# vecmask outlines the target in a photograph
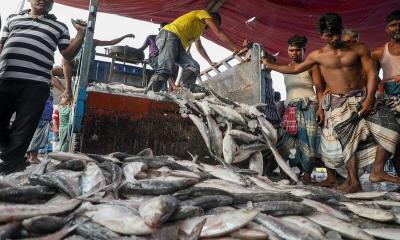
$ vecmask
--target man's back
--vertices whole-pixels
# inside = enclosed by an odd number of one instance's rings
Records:
[[[212,18],[208,12],[204,10],[195,10],[181,16],[171,23],[165,26],[163,29],[170,31],[174,33],[178,36],[181,41],[183,48],[186,49],[190,43],[196,40],[200,37],[204,30],[206,26],[204,19],[210,19]]]

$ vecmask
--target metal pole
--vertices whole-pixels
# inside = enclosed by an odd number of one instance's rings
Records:
[[[93,51],[93,39],[97,12],[99,0],[91,0],[89,7],[89,14],[87,23],[87,27],[85,37],[83,44],[83,51],[82,56],[80,62],[80,70],[78,78],[75,84],[74,99],[73,106],[73,110],[70,117],[71,121],[70,121],[69,142],[70,142],[69,151],[73,151],[75,135],[79,135],[80,134],[83,117],[84,113],[84,109],[86,97],[86,89],[88,84],[88,80],[89,70],[91,62]]]
[[[25,3],[25,0],[20,0],[17,7],[16,12],[18,13],[22,11],[24,7]]]

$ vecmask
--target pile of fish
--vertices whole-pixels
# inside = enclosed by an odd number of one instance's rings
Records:
[[[149,148],[133,155],[118,152],[105,155],[53,152],[39,164],[30,166],[27,170],[0,177],[0,239],[95,239],[263,239],[363,239],[368,240],[377,237],[384,239],[400,239],[400,194],[392,192],[368,192],[344,195],[336,191],[318,187],[295,185],[289,185],[288,181],[274,183],[264,176],[259,176],[257,171],[201,163],[196,157],[190,160],[169,156],[155,156]]]
[[[180,106],[180,111],[183,117],[189,117],[198,129],[208,149],[211,156],[224,166],[228,167],[232,164],[247,161],[251,170],[257,171],[260,176],[263,175],[265,157],[264,159],[263,155],[272,155],[281,169],[294,181],[297,182],[298,178],[278,151],[276,145],[278,138],[277,130],[274,127],[265,117],[262,110],[264,104],[254,105],[249,105],[232,101],[219,95],[211,89],[204,89],[205,93],[193,93],[183,90],[178,94],[167,94],[164,96],[175,102]]]

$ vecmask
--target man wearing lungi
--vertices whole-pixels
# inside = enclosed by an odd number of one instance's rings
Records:
[[[297,166],[303,173],[303,184],[309,184],[311,180],[311,174],[315,166],[317,156],[318,148],[317,138],[318,126],[316,114],[318,107],[318,99],[317,94],[320,94],[321,99],[324,89],[324,84],[319,70],[316,65],[312,70],[303,72],[298,74],[284,74],[284,80],[287,98],[285,102],[285,113],[281,125],[284,132],[283,137],[285,145],[288,149],[296,149],[295,157],[289,161],[290,166]],[[304,60],[304,55],[307,39],[305,36],[295,35],[288,40],[288,54],[291,59],[290,65],[296,65],[300,63]],[[315,85],[317,93],[313,90]]]
[[[397,118],[397,120],[400,124],[400,10],[396,10],[387,16],[386,21],[386,31],[390,37],[390,41],[374,51],[372,54],[372,58],[377,62],[378,68],[382,68],[383,72],[382,86],[383,86],[384,93],[383,97],[385,102],[392,112]],[[398,145],[393,161],[398,177],[400,175],[400,146]]]
[[[262,63],[268,68],[286,74],[297,74],[311,69],[315,66],[318,66],[330,92],[324,96],[320,108],[331,112],[327,122],[332,125],[342,147],[343,153],[343,162],[336,165],[339,166],[345,164],[347,172],[346,182],[337,189],[345,192],[357,192],[362,190],[358,176],[358,169],[375,162],[374,167],[370,175],[370,182],[387,181],[400,184],[400,178],[386,174],[384,170],[384,165],[390,154],[394,154],[399,137],[400,128],[394,117],[384,105],[378,109],[374,109],[377,72],[368,49],[364,44],[359,43],[347,45],[342,42],[341,37],[343,28],[341,17],[335,13],[326,13],[319,18],[317,25],[322,40],[326,42],[325,46],[310,53],[302,63],[289,66],[270,63],[266,58]],[[318,116],[323,118],[323,111],[319,111]],[[367,78],[367,84],[363,78],[363,71]],[[358,157],[360,152],[364,153],[362,158]],[[377,151],[373,150],[375,146]]]

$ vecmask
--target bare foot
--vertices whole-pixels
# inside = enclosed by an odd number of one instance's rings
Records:
[[[304,173],[302,181],[304,185],[307,185],[311,183],[311,174],[307,173]]]
[[[390,182],[397,184],[400,184],[400,178],[386,173],[385,172],[377,173],[376,173],[372,171],[369,177],[370,182],[374,183],[381,182],[385,181]]]
[[[40,164],[41,163],[39,159],[35,158],[37,159],[28,159],[28,162],[31,164]]]
[[[346,184],[346,181],[345,183],[341,185],[338,187],[337,188],[338,191],[346,193],[354,193],[362,191],[362,189],[360,185],[361,184]]]
[[[336,179],[327,179],[323,181],[322,180],[319,184],[318,182],[318,186],[322,187],[331,188],[335,188],[337,186],[336,181]]]

